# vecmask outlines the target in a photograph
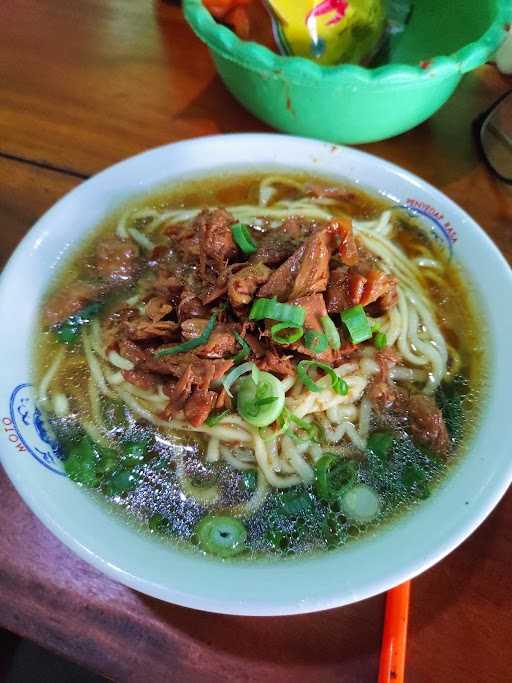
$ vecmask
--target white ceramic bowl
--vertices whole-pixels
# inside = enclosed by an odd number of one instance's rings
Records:
[[[512,320],[510,313],[512,274],[506,262],[479,226],[463,211],[433,187],[400,168],[356,150],[293,137],[248,134],[195,139],[155,149],[119,163],[80,185],[48,211],[20,244],[5,269],[0,284],[0,356],[3,362],[0,382],[1,460],[10,478],[29,507],[57,537],[82,558],[112,578],[145,593],[180,605],[216,612],[246,615],[281,615],[308,612],[340,606],[375,595],[427,569],[463,541],[492,510],[512,480],[510,397]],[[61,474],[63,470],[40,424],[31,393],[31,341],[41,296],[58,268],[79,240],[118,204],[138,194],[189,175],[276,165],[339,177],[381,193],[424,214],[427,226],[465,267],[475,285],[487,318],[487,327],[481,330],[491,350],[490,392],[480,426],[468,452],[441,487],[431,497],[393,525],[337,551],[297,560],[228,563],[181,550],[138,532],[105,508]]]

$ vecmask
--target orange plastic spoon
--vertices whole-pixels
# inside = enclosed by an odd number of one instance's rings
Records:
[[[408,621],[410,594],[410,580],[390,590],[387,594],[381,650],[378,683],[403,683],[404,679]]]

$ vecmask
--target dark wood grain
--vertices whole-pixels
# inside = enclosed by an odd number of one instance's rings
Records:
[[[120,159],[157,145],[195,136],[244,130],[265,130],[264,126],[236,104],[217,78],[206,49],[185,25],[179,8],[157,0],[89,0],[71,1],[3,0],[0,4],[0,151],[32,160],[52,163],[64,168],[91,174]]]
[[[45,169],[26,163],[5,159],[0,156],[0,270],[11,252],[33,223],[53,204],[64,194],[74,188],[81,180],[66,174]]]
[[[207,52],[184,24],[178,8],[165,2],[145,0],[3,0],[0,6],[0,265],[44,209],[87,176],[126,156],[158,144],[208,133],[266,129],[232,99],[215,75]],[[274,619],[254,619],[210,615],[165,604],[112,582],[75,557],[35,519],[0,472],[0,624],[117,681],[279,681],[316,680],[361,683],[375,681],[383,610],[382,597],[317,615]],[[510,680],[512,656],[508,635],[512,627],[510,564],[512,557],[512,499],[509,494],[474,535],[447,558],[413,582],[407,674],[412,683],[487,681],[500,683]],[[468,76],[450,102],[428,122],[395,139],[365,146],[366,150],[404,166],[439,187],[475,217],[512,261],[512,189],[493,179],[478,158],[470,133],[471,120],[512,84],[489,65]]]

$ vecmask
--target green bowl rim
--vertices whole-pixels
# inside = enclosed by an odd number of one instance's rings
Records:
[[[183,0],[185,17],[195,33],[212,50],[225,59],[241,65],[251,71],[262,74],[266,77],[273,76],[277,78],[285,74],[288,81],[300,84],[317,85],[341,85],[345,82],[354,85],[355,80],[362,84],[396,84],[417,82],[418,77],[429,80],[434,76],[447,77],[456,74],[461,75],[483,64],[500,45],[506,34],[507,26],[512,20],[512,3],[508,0],[498,0],[496,18],[484,34],[477,40],[466,45],[450,55],[437,57],[414,66],[403,64],[394,64],[373,68],[346,64],[334,66],[323,66],[301,57],[293,57],[278,55],[259,43],[240,40],[234,32],[221,24],[217,23],[203,5],[201,0]]]

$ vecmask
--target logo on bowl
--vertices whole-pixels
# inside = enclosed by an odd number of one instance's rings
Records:
[[[35,400],[35,393],[31,384],[25,383],[17,386],[13,391],[10,398],[10,418],[4,418],[4,427],[10,422],[9,429],[5,428],[5,432],[10,432],[8,437],[18,451],[26,450],[41,464],[49,470],[58,474],[64,474],[62,462],[63,456],[60,448],[44,415],[38,407]],[[10,435],[17,437],[15,441]]]
[[[453,253],[453,246],[458,240],[458,235],[452,225],[441,212],[427,203],[413,198],[408,198],[405,203],[397,206],[403,209],[412,217],[421,216],[427,218],[431,222],[432,226],[431,234],[437,242],[447,250],[450,258]]]

